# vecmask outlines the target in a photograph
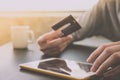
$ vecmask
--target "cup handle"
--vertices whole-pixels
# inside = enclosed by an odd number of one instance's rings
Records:
[[[35,39],[34,32],[31,30],[28,31],[28,32],[30,36],[28,42],[29,43],[33,43]]]

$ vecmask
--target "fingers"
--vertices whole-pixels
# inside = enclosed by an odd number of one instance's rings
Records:
[[[87,62],[91,62],[90,63],[94,62],[97,57],[101,54],[106,47],[106,45],[104,45],[98,48],[88,57]]]
[[[63,52],[66,47],[68,46],[69,42],[64,42],[63,44],[59,46],[60,50],[60,52]]]
[[[48,39],[51,40],[58,38],[61,36],[61,31],[59,30],[55,31],[51,31],[53,32],[49,33]]]
[[[68,45],[69,41],[70,42],[72,38],[71,36],[69,36],[65,37],[56,39],[53,40],[48,42],[46,45],[47,46],[42,47],[41,50],[42,51],[46,54],[44,55],[49,55],[47,54],[51,55],[62,52]]]
[[[119,60],[120,62],[120,52],[117,52],[112,55],[100,65],[96,72],[97,75],[100,75],[104,73],[104,71],[105,71],[110,67],[113,65],[117,64],[119,62],[120,64]]]
[[[44,46],[41,46],[42,51],[43,49],[47,49],[55,47],[57,47],[65,42],[68,42],[72,40],[71,36],[66,36],[68,37],[59,38],[49,41],[44,44]]]
[[[49,41],[48,44],[52,44],[50,45],[52,46],[64,43],[65,42],[73,40],[72,39],[72,37],[71,36],[67,36],[67,37],[60,38]]]
[[[43,54],[50,57],[51,56],[52,56],[56,55],[62,52],[67,46],[66,44],[68,43],[64,42],[63,44],[59,46],[55,46],[50,48],[47,48],[43,50],[43,49],[41,50],[45,53]]]
[[[59,38],[59,37],[61,33],[60,31],[52,31],[48,33],[47,33],[42,36],[39,37],[37,41],[40,46],[44,46],[46,43],[46,42],[54,39]]]
[[[104,80],[120,80],[120,65],[116,65],[118,66],[113,69],[105,73],[104,72],[103,78],[104,76]]]
[[[104,75],[105,78],[109,78],[109,77],[117,77],[118,79],[120,79],[120,65],[118,65],[118,66],[111,70],[105,73]],[[119,78],[118,78],[119,77]]]
[[[91,69],[91,71],[98,73],[96,74],[99,75],[100,75],[104,73],[107,69],[115,64],[120,63],[117,61],[120,61],[120,56],[119,58],[120,52],[119,53],[120,49],[120,41],[116,42],[115,42],[107,44],[104,45],[95,50],[89,57],[87,60],[89,62],[93,63],[93,65]]]
[[[95,61],[98,56],[108,47],[114,46],[115,45],[119,45],[120,43],[120,41],[116,42],[115,42],[107,44],[101,46],[97,49],[88,57],[87,61],[91,63]]]
[[[95,72],[104,61],[109,57],[116,52],[118,52],[120,49],[120,45],[116,45],[109,47],[105,49],[104,50],[99,56],[99,58],[98,56],[94,63],[91,69],[91,71],[94,71]]]

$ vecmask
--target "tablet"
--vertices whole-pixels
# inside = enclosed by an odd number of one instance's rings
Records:
[[[58,58],[47,58],[49,59],[45,59],[37,61],[36,61],[25,63],[19,65],[20,67],[20,69],[24,69],[28,70],[42,73],[47,74],[49,75],[63,78],[75,80],[89,80],[91,78],[95,77],[95,73],[94,72],[90,72],[90,67],[91,69],[92,64],[82,62],[78,62],[70,60]]]

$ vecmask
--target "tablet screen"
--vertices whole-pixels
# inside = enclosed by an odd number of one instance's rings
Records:
[[[52,60],[48,60],[41,62],[39,62],[38,67],[38,68],[52,71],[64,74],[69,75],[73,77],[80,78],[87,77],[94,74],[91,73],[93,72],[90,72],[91,65],[86,63],[82,63],[74,61],[59,59],[50,59]]]

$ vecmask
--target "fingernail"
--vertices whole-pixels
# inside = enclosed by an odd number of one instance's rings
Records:
[[[85,61],[89,62],[89,58]]]
[[[90,63],[92,63],[89,57],[86,61]]]

